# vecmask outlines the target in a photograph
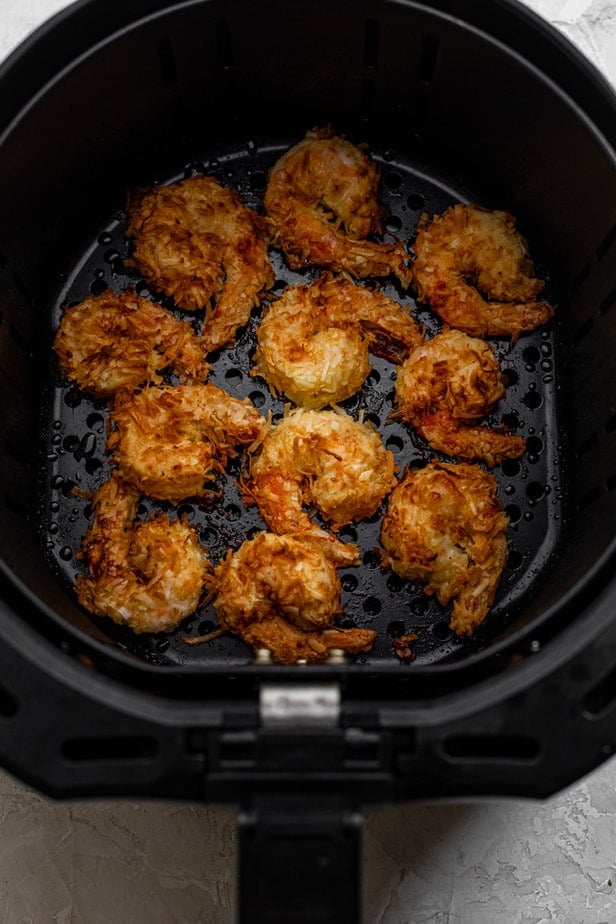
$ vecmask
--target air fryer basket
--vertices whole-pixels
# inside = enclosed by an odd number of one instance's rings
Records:
[[[294,792],[313,795],[310,817],[325,820],[325,840],[339,847],[356,824],[347,808],[368,800],[498,793],[545,796],[604,760],[614,746],[615,652],[616,392],[615,167],[616,103],[607,85],[565,41],[516,2],[321,0],[142,0],[128,4],[81,0],[38,32],[0,70],[0,273],[1,472],[0,753],[6,766],[54,795],[113,792],[257,800],[243,816],[246,855],[255,859],[293,830],[299,814]],[[553,324],[514,343],[493,341],[510,385],[496,416],[529,437],[527,455],[494,471],[510,517],[510,556],[493,612],[478,637],[467,643],[450,636],[444,609],[378,566],[379,517],[342,532],[362,548],[362,568],[343,572],[345,619],[380,630],[373,653],[353,660],[294,669],[253,663],[248,649],[233,636],[189,649],[180,636],[214,628],[211,605],[170,636],[137,636],[83,613],[71,591],[90,508],[72,489],[94,489],[109,471],[104,449],[105,406],[66,386],[51,360],[51,340],[63,306],[110,286],[153,296],[128,266],[124,208],[128,190],[205,171],[238,188],[246,202],[259,210],[268,169],[280,153],[313,126],[328,123],[355,142],[366,142],[382,167],[382,194],[389,232],[411,243],[420,215],[466,200],[514,213],[558,307]],[[378,360],[361,396],[344,403],[353,416],[362,411],[376,424],[401,468],[434,455],[411,430],[389,419],[394,366]],[[183,506],[215,560],[263,525],[254,510],[245,511],[231,477],[220,480],[221,501],[212,507]],[[250,372],[257,313],[232,350],[219,353],[211,380],[278,416],[283,407]],[[402,665],[392,649],[392,636],[412,629],[419,633],[416,662]],[[412,308],[431,334],[439,329],[434,315],[392,284],[384,288]],[[278,690],[299,696],[299,712],[284,718],[267,707]],[[311,279],[315,272],[292,273],[274,252],[277,285]],[[260,817],[277,818],[262,840],[253,835]],[[314,704],[334,691],[334,719]]]

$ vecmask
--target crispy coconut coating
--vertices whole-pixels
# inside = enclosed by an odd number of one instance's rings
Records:
[[[379,433],[368,423],[360,423],[341,411],[319,411],[298,409],[289,414],[267,433],[258,451],[251,459],[250,478],[244,485],[244,494],[247,501],[257,503],[261,515],[270,530],[278,534],[301,532],[321,539],[329,535],[316,526],[304,510],[304,505],[313,505],[331,525],[334,530],[354,521],[369,517],[377,511],[383,499],[396,483],[393,454],[384,447]],[[352,563],[358,560],[358,549],[335,540],[330,552]]]
[[[510,336],[515,340],[522,332],[532,330],[547,322],[553,314],[553,308],[545,301],[537,299],[545,284],[532,276],[533,268],[526,241],[516,230],[514,218],[506,212],[489,210],[473,205],[456,204],[431,220],[424,216],[414,245],[416,257],[413,266],[414,286],[420,299],[424,301],[449,325],[474,336]]]
[[[80,554],[87,563],[89,576],[78,575],[76,584],[79,602],[93,614],[108,617],[120,625],[127,625],[136,633],[170,631],[197,609],[204,586],[208,565],[205,552],[199,543],[194,529],[184,520],[171,520],[160,513],[145,521],[135,521],[140,493],[120,479],[115,473],[97,490],[92,502],[94,520],[86,535]]]
[[[211,351],[233,343],[236,331],[248,321],[252,308],[258,305],[263,294],[273,284],[274,278],[268,255],[263,221],[255,212],[244,205],[236,191],[221,185],[211,176],[195,176],[180,182],[139,191],[129,201],[127,234],[134,240],[133,261],[153,288],[172,297],[178,306],[187,310],[201,310],[215,303],[213,311],[207,311],[203,338],[206,349]]]
[[[478,466],[465,463],[456,465],[433,462],[421,470],[407,472],[389,497],[387,511],[382,522],[381,541],[385,552],[384,559],[398,575],[409,580],[423,582],[426,595],[435,594],[441,604],[454,603],[449,627],[460,636],[469,636],[482,624],[490,608],[508,555],[506,532],[509,520],[496,496],[496,483],[493,477]]]
[[[381,244],[366,240],[369,234],[383,233],[383,223],[378,198],[379,168],[363,149],[334,134],[330,128],[319,128],[308,132],[305,138],[285,153],[270,171],[265,197],[265,208],[272,227],[273,243],[284,251],[290,266],[294,269],[315,265],[350,274],[356,278],[396,276],[404,286],[410,283],[409,255],[401,242]]]
[[[319,408],[344,400],[358,391],[370,370],[369,351],[392,360],[400,359],[424,340],[421,329],[405,309],[395,301],[379,291],[356,285],[347,278],[323,274],[309,286],[288,286],[266,312],[257,333],[258,345],[252,374],[263,376],[274,392],[284,394],[297,404],[309,408]]]
[[[117,294],[107,291],[65,309],[54,340],[54,345],[61,371],[82,389],[97,396],[108,397],[123,389],[161,381],[160,370],[170,367],[182,382],[196,382],[205,380],[209,371],[204,348],[189,322],[181,321],[164,308],[129,291]]]
[[[202,497],[208,494],[207,485],[235,453],[237,446],[249,446],[266,431],[268,424],[248,399],[236,399],[215,385],[155,386],[136,394],[124,393],[118,396],[111,414],[108,445],[120,474],[143,493],[158,499],[176,501],[190,497]]]
[[[246,540],[235,553],[230,552],[215,570],[209,586],[215,595],[214,604],[220,624],[238,634],[254,649],[268,648],[276,662],[291,664],[301,658],[311,662],[323,660],[330,648],[341,648],[353,653],[369,651],[377,632],[359,628],[342,629],[333,627],[333,618],[341,614],[341,588],[339,576],[329,554],[317,542],[309,540],[302,534],[298,536],[261,533],[250,540]]]
[[[488,414],[505,393],[502,375],[497,359],[490,347],[483,341],[456,330],[451,330],[436,336],[411,353],[398,370],[395,392],[396,396],[395,416],[412,424],[434,449],[464,459],[480,459],[492,466],[505,459],[522,456],[526,447],[526,440],[503,429],[491,429],[484,426],[472,426],[478,419]]]

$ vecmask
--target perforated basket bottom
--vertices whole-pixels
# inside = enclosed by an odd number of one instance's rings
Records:
[[[379,633],[372,653],[358,657],[359,662],[399,661],[392,648],[392,638],[409,631],[417,632],[415,665],[426,665],[456,659],[487,644],[516,618],[557,548],[562,520],[561,472],[556,414],[556,358],[551,331],[545,330],[521,337],[515,345],[503,340],[492,341],[510,387],[488,424],[506,423],[528,438],[528,451],[521,460],[508,461],[494,470],[500,497],[510,517],[508,560],[491,614],[475,639],[462,641],[448,630],[448,610],[424,594],[420,586],[403,580],[381,567],[378,551],[381,514],[341,530],[341,538],[358,543],[362,551],[362,566],[341,570],[344,614],[340,625],[373,627]],[[111,463],[105,451],[106,406],[60,381],[54,375],[47,398],[46,454],[48,469],[42,523],[49,561],[60,578],[72,588],[77,573],[85,567],[76,556],[90,521],[90,504],[72,491],[74,486],[93,492],[108,476]],[[180,636],[209,633],[217,624],[213,605],[209,602],[172,634],[137,636],[105,619],[94,620],[114,643],[153,664],[175,665],[242,664],[251,658],[250,650],[237,638],[227,635],[201,646],[187,646]],[[457,201],[474,200],[473,191],[449,186],[420,172],[391,152],[373,150],[374,157],[382,163],[382,196],[388,233],[412,242],[421,212],[438,213]],[[173,306],[149,291],[143,280],[122,262],[130,250],[125,235],[125,216],[119,213],[89,245],[52,306],[51,319],[55,331],[63,307],[109,287],[116,291],[130,285],[140,294]],[[241,463],[236,459],[218,482],[220,500],[210,507],[186,502],[177,508],[195,527],[213,563],[265,526],[254,508],[244,508],[235,480]],[[372,356],[373,369],[361,392],[341,405],[354,417],[362,413],[377,427],[386,446],[393,451],[400,473],[407,464],[421,465],[438,456],[411,428],[390,419],[396,366]],[[186,167],[181,176],[160,178],[165,183],[202,170],[239,189],[247,205],[261,210],[267,171],[285,147],[250,145]],[[256,311],[232,350],[220,351],[209,380],[238,397],[249,396],[263,414],[283,415],[283,401],[272,397],[263,379],[249,376],[260,312]],[[438,318],[392,284],[382,285],[384,291],[410,307],[430,337],[440,330]],[[308,283],[319,273],[316,269],[297,274],[289,270],[279,252],[271,252],[279,292],[286,283]],[[176,507],[143,499],[142,512],[156,508],[175,515]],[[508,203],[481,203],[505,209]]]

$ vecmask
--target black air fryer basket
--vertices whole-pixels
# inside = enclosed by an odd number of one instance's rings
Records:
[[[55,797],[105,794],[239,801],[244,884],[240,910],[244,920],[354,920],[357,899],[352,875],[358,840],[358,806],[373,801],[495,795],[543,797],[573,781],[611,754],[616,738],[616,585],[614,578],[616,503],[616,102],[609,88],[584,59],[549,27],[516,2],[322,0],[81,0],[40,29],[0,70],[0,339],[1,409],[0,756],[6,768]],[[261,210],[267,171],[281,153],[313,126],[326,124],[369,149],[380,165],[387,232],[411,243],[420,217],[462,200],[514,213],[558,310],[552,324],[515,342],[492,340],[510,385],[492,423],[503,420],[528,438],[527,454],[494,470],[509,517],[510,554],[493,611],[477,637],[465,642],[450,634],[445,608],[382,568],[377,552],[379,516],[342,532],[362,547],[362,567],[343,571],[345,624],[370,626],[380,632],[371,654],[290,668],[261,662],[235,636],[188,648],[180,636],[208,632],[216,625],[211,603],[170,636],[135,636],[80,610],[72,590],[90,510],[84,495],[106,478],[105,404],[85,396],[59,378],[50,346],[62,307],[97,291],[129,285],[149,297],[144,281],[126,264],[125,207],[128,190],[204,171],[237,188],[247,204]],[[362,413],[378,427],[399,466],[424,463],[434,455],[418,436],[390,418],[393,366],[380,359],[360,395],[343,404],[354,417]],[[255,510],[245,510],[234,482],[240,463],[219,484],[222,499],[211,507],[183,505],[214,561],[263,526]],[[277,417],[284,407],[250,371],[257,312],[233,349],[216,356],[211,380]],[[434,315],[392,284],[384,289],[410,306],[431,335],[439,329]],[[408,630],[418,633],[415,662],[400,662],[391,641]],[[277,285],[314,278],[314,272],[294,273],[273,253]],[[314,872],[300,882],[294,871],[309,864]]]

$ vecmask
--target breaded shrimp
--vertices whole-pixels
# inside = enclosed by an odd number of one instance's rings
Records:
[[[379,433],[366,423],[360,423],[341,411],[320,411],[297,409],[281,420],[265,437],[258,451],[251,459],[250,477],[243,487],[245,500],[255,502],[267,526],[276,534],[301,533],[322,540],[330,535],[315,525],[303,508],[304,503],[314,505],[335,530],[354,521],[369,517],[377,511],[383,499],[396,483],[393,454],[384,447]],[[329,548],[333,557],[353,564],[358,558],[358,549],[334,539]]]
[[[208,565],[205,551],[200,544],[193,528],[183,520],[171,520],[160,513],[145,521],[135,522],[140,493],[113,473],[110,478],[95,493],[92,504],[94,517],[79,554],[87,563],[90,576],[78,575],[76,585],[79,603],[95,615],[108,617],[120,625],[128,625],[135,633],[171,631],[197,608],[204,587]]]
[[[553,314],[552,306],[537,298],[545,284],[532,276],[533,266],[528,254],[528,242],[516,231],[514,218],[506,212],[487,210],[474,205],[456,204],[431,220],[424,215],[414,246],[416,256],[413,266],[414,286],[420,299],[424,301],[449,325],[475,336],[510,336],[515,340],[522,332],[532,330],[547,322]]]
[[[484,620],[491,606],[508,554],[506,532],[509,520],[496,496],[496,481],[478,466],[464,463],[456,465],[433,462],[421,470],[407,472],[389,497],[387,510],[382,523],[381,540],[385,553],[384,559],[398,575],[409,580],[423,582],[426,595],[435,594],[442,605],[454,600],[450,627],[457,635],[471,635]]]
[[[267,243],[262,218],[243,204],[237,192],[220,184],[210,176],[195,176],[180,182],[139,191],[129,201],[127,233],[134,243],[133,261],[153,288],[172,297],[178,306],[187,310],[208,309],[203,337],[206,350],[211,351],[233,342],[237,330],[248,321],[252,307],[258,305],[263,294],[273,283],[274,277],[267,253]],[[215,304],[213,311],[208,310],[212,300]]]
[[[379,291],[356,285],[347,278],[323,274],[309,286],[288,286],[266,312],[257,333],[258,347],[255,355],[256,365],[251,374],[263,376],[275,392],[284,394],[297,404],[310,408],[320,408],[346,399],[358,391],[370,370],[368,351],[390,359],[399,359],[423,341],[422,331],[407,311],[398,303]]]
[[[214,605],[221,626],[239,634],[252,648],[269,648],[275,661],[289,665],[301,658],[312,662],[323,660],[329,648],[342,648],[352,653],[369,651],[377,634],[372,630],[357,628],[342,629],[333,627],[333,619],[342,613],[340,601],[341,589],[339,576],[329,556],[317,542],[308,540],[303,534],[280,536],[264,532],[244,542],[235,553],[228,552],[226,558],[216,567],[209,585],[215,596]]]
[[[65,309],[54,340],[54,345],[62,372],[82,389],[97,396],[108,397],[123,388],[135,388],[144,384],[161,382],[161,369],[171,367],[182,382],[204,381],[209,371],[204,348],[189,322],[181,321],[164,308],[129,291],[124,291],[117,295],[109,290]]]
[[[399,368],[395,391],[397,405],[393,415],[413,425],[433,449],[466,459],[482,459],[491,467],[504,459],[518,457],[525,452],[526,440],[503,429],[494,429],[473,425],[480,418],[488,414],[505,393],[500,367],[492,350],[483,340],[472,338],[460,331],[451,330],[435,336],[413,352]]]
[[[357,278],[394,275],[405,287],[410,281],[409,255],[401,242],[383,244],[366,240],[369,234],[382,233],[383,225],[378,198],[379,168],[363,149],[334,134],[330,128],[319,128],[308,132],[305,138],[285,153],[270,171],[265,197],[265,208],[273,230],[273,243],[284,251],[290,266],[294,269],[315,265],[349,273]]]
[[[269,425],[248,399],[236,399],[215,385],[157,386],[145,389],[137,394],[123,393],[117,397],[109,422],[108,450],[114,453],[114,460],[121,475],[143,493],[158,499],[176,501],[189,497],[207,496],[206,482],[214,479],[216,471],[222,471],[237,446],[249,446],[264,433]]]

